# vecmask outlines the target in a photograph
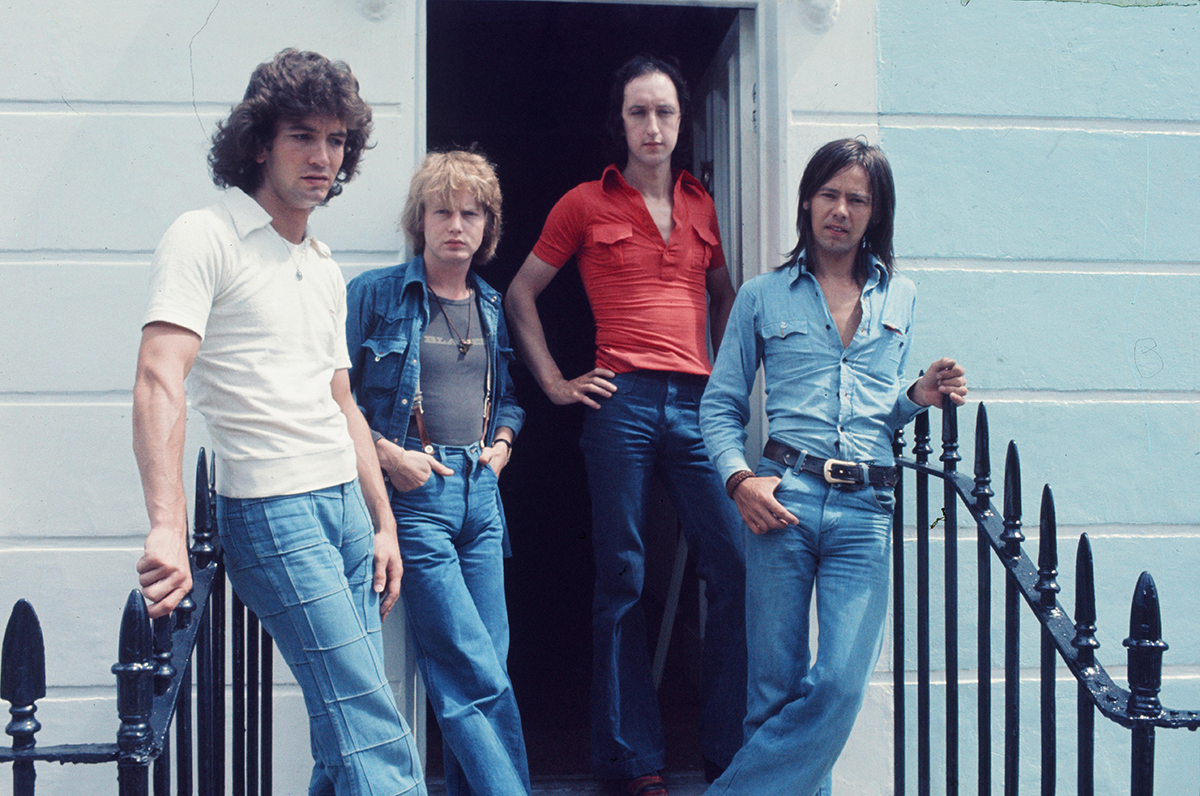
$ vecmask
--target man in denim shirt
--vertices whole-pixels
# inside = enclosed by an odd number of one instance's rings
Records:
[[[797,226],[799,242],[783,267],[750,280],[739,291],[700,411],[706,446],[751,534],[746,536],[749,681],[745,744],[710,794],[788,793],[803,796],[831,791],[831,770],[850,733],[880,649],[887,608],[893,491],[897,476],[891,449],[892,434],[928,406],[965,402],[965,370],[951,359],[938,359],[906,391],[901,380],[910,347],[915,301],[914,283],[893,273],[892,236],[895,198],[890,166],[879,149],[849,138],[824,145],[807,165],[801,182]],[[746,426],[751,410],[749,397],[760,362],[764,368],[769,439],[756,474],[749,469],[745,454]],[[815,587],[820,642],[815,663],[809,661],[809,609]]]

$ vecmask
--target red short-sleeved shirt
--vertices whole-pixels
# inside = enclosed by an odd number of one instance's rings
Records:
[[[678,173],[673,193],[673,230],[669,243],[665,243],[639,192],[627,184],[615,166],[608,166],[599,181],[583,183],[566,194],[551,210],[533,254],[554,267],[561,267],[575,255],[596,323],[596,365],[620,373],[639,369],[709,375],[711,368],[707,351],[707,271],[725,265],[713,202],[698,181],[685,171]]]

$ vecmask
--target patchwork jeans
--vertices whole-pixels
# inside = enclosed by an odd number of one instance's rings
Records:
[[[373,591],[374,529],[356,479],[345,484],[298,495],[256,499],[217,498],[218,526],[228,578],[244,603],[251,608],[271,635],[302,689],[310,721],[310,736],[315,764],[309,789],[310,796],[424,796],[425,787],[412,734],[397,709],[384,669],[378,595]]]

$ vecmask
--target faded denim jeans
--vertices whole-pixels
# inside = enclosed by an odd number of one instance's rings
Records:
[[[891,489],[839,489],[808,473],[796,473],[764,458],[757,474],[783,476],[775,496],[801,522],[760,536],[746,531],[749,678],[746,744],[708,794],[784,793],[805,796],[830,792],[831,771],[850,734],[880,652],[889,596],[892,509],[895,503]],[[819,637],[816,660],[810,664],[810,604],[815,592]]]

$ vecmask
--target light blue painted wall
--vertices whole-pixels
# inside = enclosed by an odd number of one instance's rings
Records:
[[[920,288],[912,373],[944,352],[966,363],[973,388],[988,403],[995,491],[1001,492],[1004,444],[1016,438],[1023,467],[1026,551],[1036,558],[1038,503],[1043,482],[1054,489],[1060,535],[1061,602],[1073,608],[1075,542],[1082,531],[1091,535],[1097,565],[1101,660],[1122,681],[1130,599],[1139,572],[1149,570],[1158,583],[1168,644],[1163,700],[1175,708],[1200,708],[1200,633],[1193,619],[1200,611],[1194,573],[1200,560],[1200,501],[1191,485],[1200,481],[1200,341],[1195,309],[1200,303],[1200,46],[1200,6],[1124,7],[1094,2],[943,0],[925,3],[877,0],[879,138],[895,169],[898,197],[895,243],[900,262]],[[1159,733],[1157,778],[1161,793],[1195,788],[1196,740],[1192,733]],[[1028,668],[1022,688],[1022,789],[1036,789],[1039,739],[1036,668]],[[1128,793],[1128,735],[1104,728],[1100,735],[1116,758],[1098,765],[1098,793]],[[1065,680],[1059,687],[1059,784],[1074,783],[1073,690]],[[961,586],[960,667],[975,666],[974,570],[966,567]],[[961,693],[967,732],[960,761],[965,792],[974,793],[974,685]],[[933,635],[944,631],[941,596],[941,529],[935,531]],[[974,411],[961,413],[963,470],[970,470]],[[1037,635],[1025,618],[1022,665],[1037,667]],[[958,545],[960,562],[973,563],[976,547],[969,528]],[[1002,627],[993,613],[993,663],[1003,662]],[[941,759],[945,723],[933,721],[935,759]],[[993,566],[993,594],[1002,595],[1003,582]],[[995,757],[994,788],[1001,782],[1001,758]],[[909,641],[915,637],[911,608],[906,624]],[[1002,709],[1002,691],[994,690],[993,710]],[[910,528],[908,579],[914,579]],[[944,653],[934,652],[935,669],[945,666]],[[935,684],[935,715],[944,692]]]

